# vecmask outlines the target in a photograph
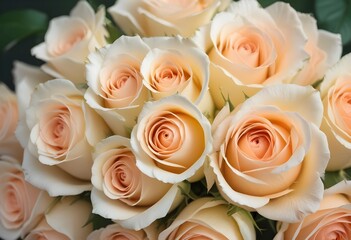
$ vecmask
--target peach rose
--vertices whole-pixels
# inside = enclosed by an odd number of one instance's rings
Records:
[[[178,94],[185,97],[193,103],[209,118],[213,118],[214,110],[214,104],[210,94],[208,85],[209,79],[209,60],[207,55],[203,52],[190,40],[178,37],[155,37],[143,39],[151,49],[143,60],[141,67],[144,85],[150,90],[152,100],[157,100],[171,95]]]
[[[47,207],[48,207],[52,200],[45,192],[32,186],[32,185],[25,181],[23,171],[17,160],[10,156],[4,155],[0,155],[0,238],[7,240],[8,239],[17,239],[26,235],[41,219]]]
[[[139,230],[148,226],[157,219],[163,217],[170,211],[174,209],[183,199],[179,187],[185,187],[184,184],[175,185],[164,183],[153,178],[146,176],[137,168],[135,157],[131,149],[130,140],[120,136],[115,135],[103,140],[96,146],[96,150],[94,154],[94,163],[92,169],[92,182],[94,187],[91,194],[91,198],[93,206],[93,212],[118,223],[122,226],[131,229]]]
[[[158,239],[161,240],[192,239],[215,239],[219,240],[232,239],[239,239],[248,240],[255,239],[255,230],[251,219],[246,215],[239,211],[231,215],[228,215],[228,207],[227,203],[221,200],[215,200],[211,198],[200,198],[187,205],[168,228],[161,232]]]
[[[351,53],[343,57],[336,65],[327,72],[320,88],[322,101],[324,106],[324,116],[321,128],[324,131],[328,138],[329,147],[331,152],[331,157],[327,169],[331,171],[346,168],[351,166],[351,126],[350,122],[351,114],[350,110],[351,92],[351,72],[350,68],[351,60]]]
[[[318,92],[311,87],[302,87],[297,85],[279,84],[274,86],[266,87],[258,93],[244,102],[238,109],[230,113],[228,106],[224,107],[214,120],[212,127],[214,146],[214,151],[210,156],[209,166],[205,173],[209,189],[215,181],[221,194],[227,201],[241,206],[249,210],[256,210],[261,215],[271,219],[292,222],[300,220],[304,216],[317,210],[323,193],[323,184],[320,178],[324,173],[329,157],[329,151],[325,135],[318,128],[321,122],[323,110]]]
[[[130,240],[152,240],[157,239],[157,228],[156,224],[152,224],[152,225],[144,229],[138,231],[127,229],[122,227],[117,224],[112,224],[105,227],[107,228],[102,228],[98,230],[93,231],[88,237],[87,240],[113,240],[117,239]]]
[[[210,123],[202,113],[193,104],[183,97],[177,95],[173,95],[154,102],[149,102],[145,104],[143,109],[139,116],[137,125],[133,129],[131,137],[131,141],[132,149],[136,157],[137,165],[142,172],[150,177],[155,178],[164,182],[173,183],[181,182],[186,179],[193,181],[199,180],[203,175],[201,169],[204,163],[206,156],[212,149],[212,139],[210,129]]]
[[[130,37],[122,36],[112,44],[89,55],[89,62],[87,65],[87,79],[89,87],[85,94],[85,98],[89,106],[95,109],[105,120],[114,133],[119,135],[128,136],[132,128],[136,123],[135,121],[141,109],[144,102],[148,100],[148,94],[147,90],[143,85],[143,79],[140,72],[140,66],[143,59],[149,50],[148,46],[144,43],[140,37]]]
[[[245,100],[247,96],[251,96],[260,90],[263,86],[278,83],[288,83],[300,69],[308,56],[304,49],[307,40],[300,20],[295,10],[286,3],[281,2],[277,2],[264,9],[259,4],[256,0],[243,0],[232,2],[226,12],[219,13],[213,18],[212,22],[205,27],[200,29],[193,40],[200,46],[204,48],[209,55],[211,63],[210,74],[210,91],[218,108],[222,108],[227,97],[236,106]]]
[[[310,15],[306,14],[298,13],[298,16],[302,24],[303,28],[308,40],[305,46],[305,51],[308,53],[309,57],[308,61],[306,61],[303,67],[292,80],[291,83],[302,85],[311,85],[320,80],[324,77],[325,72],[339,60],[341,56],[342,50],[341,36],[338,34],[336,34],[322,30],[318,30],[316,20]]]
[[[109,130],[105,124],[94,111],[87,106],[84,101],[83,94],[76,88],[72,82],[62,79],[55,79],[39,85],[33,93],[31,98],[31,102],[26,113],[26,125],[21,127],[28,130],[29,139],[22,139],[27,145],[24,154],[23,167],[26,172],[26,179],[34,185],[40,188],[48,191],[51,196],[64,195],[71,195],[78,194],[91,188],[90,180],[91,176],[92,156],[92,149],[95,144],[109,134]]]
[[[318,211],[305,217],[301,222],[292,224],[284,223],[280,223],[279,230],[274,240],[303,240],[307,239],[312,240],[321,240],[344,239],[351,239],[351,181],[343,181],[324,191],[324,196]]]
[[[54,207],[47,212],[42,220],[23,240],[70,240],[87,239],[87,236],[92,232],[93,228],[92,223],[87,224],[87,222],[91,213],[91,205],[87,201],[83,200],[78,201],[73,197],[63,197],[54,206]]]
[[[70,16],[62,16],[52,19],[49,24],[48,30],[45,35],[45,41],[32,49],[32,54],[38,58],[46,62],[46,64],[42,66],[42,69],[48,73],[58,78],[66,78],[78,83],[85,83],[85,62],[88,54],[98,48],[105,46],[106,44],[105,36],[108,34],[104,27],[105,15],[105,8],[100,8],[96,14],[87,1],[79,1],[70,13]]]
[[[229,5],[230,0],[207,0],[203,1],[193,0],[179,0],[175,1],[165,0],[139,0],[135,1],[123,0],[118,0],[116,4],[108,9],[110,14],[119,26],[126,34],[131,35],[137,34],[143,36],[149,36],[180,35],[186,37],[192,36],[199,26],[207,24],[216,13],[217,11],[221,11]]]

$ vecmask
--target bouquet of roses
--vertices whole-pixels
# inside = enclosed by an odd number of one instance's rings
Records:
[[[50,22],[43,42],[33,47],[31,53],[45,63],[39,67],[16,61],[13,69],[15,93],[4,84],[0,86],[0,237],[4,239],[151,239],[302,239],[351,239],[351,182],[345,169],[351,167],[351,54],[342,55],[341,35],[318,29],[314,16],[298,12],[286,2],[276,2],[264,8],[255,0],[232,1],[228,0],[189,1],[145,0],[141,1],[119,0],[106,10],[103,5],[94,10],[87,1],[79,1],[68,15],[53,18]],[[117,25],[123,34],[115,34]],[[108,12],[115,25],[105,16]]]

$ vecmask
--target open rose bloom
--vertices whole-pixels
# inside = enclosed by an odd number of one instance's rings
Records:
[[[324,192],[324,196],[318,211],[305,217],[301,222],[292,224],[280,223],[278,234],[275,236],[274,240],[278,240],[282,239],[289,240],[303,240],[307,239],[314,240],[351,239],[351,181],[344,182],[341,182],[328,189]]]
[[[329,159],[329,151],[325,135],[318,128],[322,119],[323,109],[319,94],[311,87],[302,87],[295,85],[278,85],[267,87],[246,101],[237,109],[231,113],[226,105],[217,116],[212,125],[212,129],[214,145],[214,151],[211,155],[206,174],[209,189],[215,181],[222,196],[228,201],[234,204],[238,204],[249,210],[255,210],[267,218],[289,222],[296,222],[309,213],[316,211],[323,194],[323,184],[320,178],[323,174]]]

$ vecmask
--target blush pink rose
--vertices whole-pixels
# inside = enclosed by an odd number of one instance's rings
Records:
[[[23,170],[19,164],[19,161],[10,156],[0,155],[0,238],[7,240],[8,239],[16,239],[25,236],[41,219],[47,207],[48,207],[52,200],[47,194],[47,193],[36,188],[27,182],[25,180]]]
[[[319,210],[307,216],[300,222],[291,224],[285,223],[280,223],[278,232],[274,239],[275,240],[303,240],[307,239],[312,240],[323,240],[346,239],[351,239],[351,181],[343,181],[326,190],[325,191]]]
[[[71,11],[69,16],[60,16],[51,20],[49,24],[48,30],[45,35],[45,41],[36,46],[32,50],[32,54],[38,58],[46,62],[42,67],[44,71],[58,78],[66,78],[71,80],[76,83],[85,83],[85,62],[89,53],[93,51],[97,48],[103,47],[107,44],[105,38],[107,36],[107,32],[104,26],[105,16],[105,8],[100,8],[96,14],[87,1],[79,1]]]
[[[297,221],[307,214],[317,210],[323,193],[323,184],[320,178],[324,173],[329,157],[329,151],[325,135],[318,128],[321,122],[323,109],[319,94],[311,87],[303,87],[295,85],[282,84],[265,88],[247,100],[231,114],[228,105],[224,107],[216,117],[212,125],[212,129],[214,145],[214,151],[210,156],[209,166],[205,172],[209,189],[215,181],[221,194],[227,201],[241,206],[249,210],[255,210],[267,218],[292,222]]]
[[[92,167],[92,182],[94,187],[91,194],[91,198],[93,206],[93,212],[116,222],[122,226],[131,229],[139,230],[148,226],[157,219],[163,217],[177,206],[183,199],[179,187],[185,187],[184,184],[177,184],[173,185],[159,181],[157,179],[148,177],[141,172],[136,165],[136,160],[131,148],[129,139],[115,135],[103,140],[96,145],[94,156],[94,163]]]
[[[24,153],[23,168],[25,169],[27,180],[37,187],[47,190],[51,196],[64,195],[74,195],[91,189],[90,177],[91,179],[92,154],[93,146],[102,139],[109,133],[109,129],[101,118],[91,109],[85,104],[82,92],[78,90],[72,82],[62,79],[56,79],[38,85],[31,97],[31,101],[27,111],[25,124],[21,127],[29,133],[17,137],[23,137],[22,141],[27,145]],[[24,138],[29,135],[29,139]]]
[[[331,152],[331,157],[327,169],[332,171],[346,168],[351,166],[351,126],[350,122],[351,116],[350,106],[351,96],[351,72],[350,68],[351,60],[351,54],[347,54],[332,68],[327,72],[321,86],[321,96],[324,106],[324,116],[321,128],[324,131],[328,138],[329,147]]]
[[[239,239],[248,240],[255,239],[255,232],[253,224],[247,215],[246,215],[241,212],[237,212],[232,215],[228,215],[227,202],[220,200],[215,200],[211,198],[200,198],[187,205],[180,213],[172,223],[172,224],[160,233],[158,239],[161,240],[192,239],[214,239],[218,240],[235,239]]]
[[[177,0],[140,0],[136,1],[122,0],[118,0],[115,5],[108,9],[110,14],[119,26],[126,34],[131,35],[151,36],[178,35],[188,37],[194,34],[198,27],[207,24],[216,13],[217,11],[221,11],[229,5],[230,0],[211,0],[199,1]]]
[[[173,95],[153,102],[149,102],[145,104],[143,109],[139,116],[137,125],[133,129],[131,137],[131,141],[132,149],[136,157],[137,165],[142,172],[150,177],[155,178],[164,182],[173,183],[181,182],[186,179],[193,181],[198,180],[203,175],[201,170],[206,157],[212,148],[212,139],[210,131],[210,124],[207,118],[200,112],[198,108],[185,98],[177,95]]]

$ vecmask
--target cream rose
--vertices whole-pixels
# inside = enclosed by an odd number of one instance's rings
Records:
[[[137,165],[142,172],[150,177],[155,178],[164,182],[173,183],[181,182],[186,179],[193,181],[197,180],[203,176],[201,169],[204,163],[206,156],[212,149],[212,139],[210,129],[210,123],[202,113],[190,102],[186,99],[178,95],[174,95],[154,102],[149,102],[145,104],[143,109],[139,116],[137,125],[133,129],[131,137],[131,141],[132,149],[136,157]]]
[[[88,104],[98,112],[105,120],[114,133],[119,135],[128,136],[132,128],[136,123],[136,119],[141,109],[144,102],[148,100],[148,94],[147,90],[143,85],[143,79],[140,72],[140,67],[143,59],[149,50],[148,46],[144,43],[140,37],[130,37],[122,36],[111,45],[89,55],[89,62],[87,65],[87,79],[89,87],[85,94],[85,98]]]
[[[343,57],[336,65],[327,72],[320,88],[321,96],[324,106],[324,116],[321,128],[324,131],[328,138],[329,147],[331,152],[331,158],[328,165],[327,170],[338,170],[349,167],[351,166],[351,126],[350,122],[351,114],[350,110],[351,92],[351,72],[350,68],[351,60],[351,53]]]
[[[55,79],[38,85],[37,89],[33,92],[30,105],[26,113],[26,125],[21,127],[28,130],[29,139],[22,139],[27,145],[24,153],[23,168],[25,169],[27,180],[37,187],[47,190],[51,196],[64,195],[71,195],[78,194],[91,188],[90,180],[91,176],[92,156],[92,149],[95,144],[109,134],[109,130],[105,124],[94,111],[87,106],[84,101],[83,94],[70,81],[62,79]]]
[[[4,155],[0,155],[0,238],[7,240],[8,239],[18,239],[19,237],[23,237],[38,223],[52,200],[47,194],[47,193],[36,188],[27,182],[25,181],[23,171],[17,160],[10,156]]]
[[[49,209],[40,223],[34,228],[30,232],[23,240],[70,240],[87,239],[87,236],[92,232],[93,228],[92,223],[87,224],[89,217],[91,213],[91,205],[87,201],[83,200],[77,201],[77,199],[73,197],[63,197],[55,204],[53,208]]]
[[[231,215],[228,215],[228,207],[227,203],[221,200],[215,200],[211,198],[201,198],[192,202],[184,208],[181,212],[169,227],[160,233],[158,240],[193,239],[215,239],[219,240],[232,239],[239,239],[248,240],[255,239],[255,230],[252,222],[248,216],[239,211]]]
[[[351,239],[351,181],[342,181],[325,191],[324,196],[318,211],[304,218],[301,222],[292,224],[284,223],[280,223],[279,231],[273,240],[278,240],[282,239],[289,240],[303,240],[307,239],[312,240],[321,240],[344,239]]]
[[[139,230],[148,226],[157,219],[163,217],[170,211],[174,209],[183,199],[179,187],[185,187],[184,184],[175,185],[164,183],[153,178],[146,176],[137,168],[135,157],[131,149],[130,140],[126,138],[115,135],[103,140],[96,146],[96,150],[94,154],[94,163],[92,169],[92,183],[94,187],[91,194],[91,199],[93,206],[93,212],[118,223],[122,226],[131,229]]]
[[[108,9],[110,14],[119,26],[126,34],[131,35],[137,34],[143,36],[149,36],[180,35],[186,37],[192,36],[200,26],[207,24],[216,13],[218,11],[222,11],[229,5],[230,1],[228,0],[207,0],[203,1],[193,0],[178,0],[174,1],[166,0],[140,0],[136,1],[122,0],[118,0],[115,5]]]
[[[102,228],[94,231],[88,236],[87,240],[113,240],[117,239],[130,240],[150,240],[157,239],[157,222],[155,225],[155,223],[150,226],[144,229],[137,231],[124,228],[117,224],[113,224],[109,225],[105,228]]]
[[[171,95],[178,94],[185,97],[193,103],[209,118],[213,118],[214,110],[214,104],[208,88],[209,78],[209,60],[207,55],[203,52],[190,40],[178,37],[155,37],[151,38],[145,38],[144,40],[150,48],[150,50],[143,60],[141,67],[144,85],[150,90],[152,100],[157,100]]]
[[[309,57],[308,61],[306,61],[303,67],[292,80],[291,82],[296,84],[303,85],[311,85],[320,80],[324,77],[325,72],[339,60],[341,56],[342,50],[341,36],[338,34],[336,34],[322,30],[318,30],[316,20],[310,15],[306,14],[298,13],[298,16],[301,21],[303,28],[308,40],[305,46],[305,51],[308,53]]]
[[[32,49],[32,54],[38,58],[46,62],[42,67],[44,71],[58,78],[66,78],[78,83],[85,83],[85,62],[88,54],[98,48],[103,47],[106,43],[105,37],[108,33],[104,27],[105,15],[105,8],[100,8],[96,14],[87,1],[79,1],[75,7],[71,11],[70,16],[62,16],[55,18],[50,21],[48,30],[45,35],[45,41]]]
[[[222,196],[231,203],[240,205],[249,210],[255,210],[262,215],[271,219],[292,222],[300,220],[304,216],[317,210],[323,193],[323,184],[320,178],[324,173],[329,157],[329,152],[326,137],[318,128],[321,122],[323,109],[318,92],[311,87],[303,87],[295,85],[280,84],[265,88],[255,95],[244,102],[238,109],[230,113],[228,106],[224,107],[214,120],[212,127],[214,146],[214,151],[210,156],[209,168],[205,172],[209,189],[214,180]]]
[[[260,7],[259,3],[255,0],[242,0],[244,1],[232,2],[227,11],[217,14],[209,25],[199,30],[194,40],[198,45],[203,47],[208,54],[211,62],[210,91],[218,108],[222,108],[227,97],[236,106],[245,100],[247,96],[251,96],[260,90],[263,86],[278,83],[288,83],[301,67],[308,56],[304,49],[307,40],[300,20],[295,10],[287,4],[282,2],[277,2],[264,9]]]

